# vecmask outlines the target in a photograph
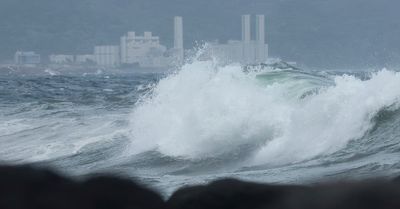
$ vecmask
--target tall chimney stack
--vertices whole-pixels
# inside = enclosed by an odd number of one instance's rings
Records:
[[[177,54],[177,58],[180,65],[181,64],[183,63],[184,50],[183,45],[183,20],[181,16],[176,16],[174,19],[174,48]]]
[[[251,39],[251,21],[250,15],[242,15],[242,41],[246,43],[249,43]]]
[[[253,55],[251,48],[251,16],[249,15],[242,15],[242,36],[243,52],[242,60],[241,62],[245,64],[250,64],[252,59],[252,53]]]
[[[256,41],[260,43],[265,44],[265,16],[263,15],[257,15],[256,18]]]
[[[265,16],[263,15],[257,15],[256,18],[256,39],[257,49],[256,58],[257,62],[264,62],[266,59],[266,53],[265,34]]]

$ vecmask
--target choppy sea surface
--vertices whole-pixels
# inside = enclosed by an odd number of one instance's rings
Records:
[[[136,73],[124,74],[103,73],[72,75],[53,74],[5,75],[0,76],[0,162],[18,164],[32,163],[40,166],[56,168],[71,175],[80,176],[95,172],[128,175],[167,194],[184,185],[205,183],[219,178],[230,177],[260,182],[281,183],[304,183],[334,179],[368,178],[381,176],[388,177],[400,174],[400,73],[385,69],[372,72],[351,71],[345,72],[311,71],[292,69],[253,68],[245,71],[240,66],[232,65],[222,67],[206,61],[197,61],[186,65],[179,71],[167,74]]]

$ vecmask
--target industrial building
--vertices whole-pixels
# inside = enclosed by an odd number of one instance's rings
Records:
[[[139,35],[132,31],[127,33],[120,38],[120,45],[103,45],[95,46],[93,54],[73,55],[54,54],[49,56],[49,60],[51,64],[94,64],[98,66],[115,68],[120,67],[139,66],[145,68],[160,68],[179,65],[183,64],[184,58],[183,35],[183,21],[182,17],[174,17],[174,47],[170,49],[160,43],[160,37],[156,36],[153,36],[152,32],[145,31],[143,35]],[[37,55],[32,52],[17,52],[15,57],[16,63],[35,63],[40,62],[40,55]]]
[[[137,66],[147,68],[160,68],[172,66],[181,66],[184,62],[184,45],[183,18],[177,15],[174,19],[174,25],[173,29],[174,35],[174,39],[173,47],[169,49],[160,43],[160,36],[153,36],[152,32],[145,31],[143,35],[139,35],[132,31],[128,32],[121,37],[119,45],[105,45],[95,46],[93,54],[74,55],[54,54],[49,56],[50,63],[55,64],[94,64],[99,66],[116,68],[117,67],[128,67]],[[268,44],[266,44],[265,31],[265,15],[256,15],[255,22],[255,34],[252,34],[252,19],[251,15],[242,15],[241,19],[242,31],[241,40],[228,40],[226,43],[212,42],[207,45],[205,52],[201,58],[205,59],[216,58],[222,64],[239,63],[243,65],[254,65],[266,62],[268,55]],[[33,52],[26,52],[18,51],[15,55],[15,64],[38,64],[41,62],[40,55]]]
[[[26,52],[22,51],[18,51],[15,53],[14,60],[15,64],[20,65],[33,65],[40,64],[41,62],[41,56],[32,51],[28,51]]]
[[[91,64],[95,63],[95,56],[92,54],[85,54],[81,55],[76,55],[75,62],[78,64]]]
[[[157,36],[153,36],[151,32],[144,32],[144,36],[139,36],[134,32],[128,32],[127,34],[121,37],[121,41],[120,45],[121,49],[121,64],[136,64],[143,67],[158,67],[167,65],[169,63],[164,63],[164,60],[159,58],[163,57],[168,48],[160,44],[160,38]]]
[[[142,36],[133,31],[127,33],[120,38],[120,46],[95,46],[94,60],[97,65],[109,67],[128,66],[133,65],[148,68],[152,68],[165,67],[178,64],[182,64],[184,59],[183,38],[183,22],[182,17],[174,17],[174,48],[168,50],[166,46],[160,44],[160,38],[157,36],[153,36],[152,32],[145,32]]]
[[[120,64],[120,47],[117,45],[105,45],[103,46],[95,46],[94,51],[94,59],[96,64],[100,66],[109,67],[118,67]]]
[[[49,55],[49,62],[53,64],[70,64],[74,62],[74,55],[69,55],[57,54],[59,55],[52,54],[54,55]]]
[[[266,61],[268,57],[268,46],[265,41],[265,19],[264,15],[256,15],[256,21],[255,40],[252,40],[251,31],[251,15],[242,15],[242,40],[230,40],[224,44],[217,43],[219,42],[210,43],[207,51],[207,55],[218,59],[221,64],[238,63],[243,65],[258,64],[262,63]]]
[[[165,67],[173,65],[181,65],[184,60],[183,35],[183,21],[182,17],[178,17],[174,17],[174,47],[168,50],[166,46],[160,44],[160,38],[157,36],[153,36],[152,32],[144,32],[143,36],[139,36],[134,32],[129,32],[125,35],[121,37],[120,41],[121,55],[121,65],[137,65],[141,67],[150,68]]]

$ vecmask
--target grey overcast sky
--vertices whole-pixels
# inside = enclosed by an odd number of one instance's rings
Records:
[[[51,53],[90,53],[94,44],[116,43],[121,35],[130,29],[139,33],[148,30],[161,37],[163,44],[170,46],[172,41],[172,19],[174,15],[180,15],[184,17],[185,46],[191,48],[195,41],[219,39],[221,41],[240,38],[240,14],[266,14],[267,41],[270,45],[270,55],[290,61],[296,61],[307,66],[318,68],[359,68],[397,66],[400,62],[400,0],[394,0],[0,0],[0,60],[11,59],[16,49],[34,50],[45,55]]]

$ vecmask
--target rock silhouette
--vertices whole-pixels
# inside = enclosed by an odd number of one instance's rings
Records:
[[[392,180],[374,180],[355,182],[328,183],[312,185],[278,185],[251,183],[233,179],[218,180],[207,185],[191,186],[179,189],[166,201],[162,199],[161,195],[129,179],[119,177],[94,175],[84,180],[69,178],[47,169],[41,169],[30,166],[0,166],[0,209],[7,209],[271,209],[389,209],[400,208],[400,182],[398,177]]]

